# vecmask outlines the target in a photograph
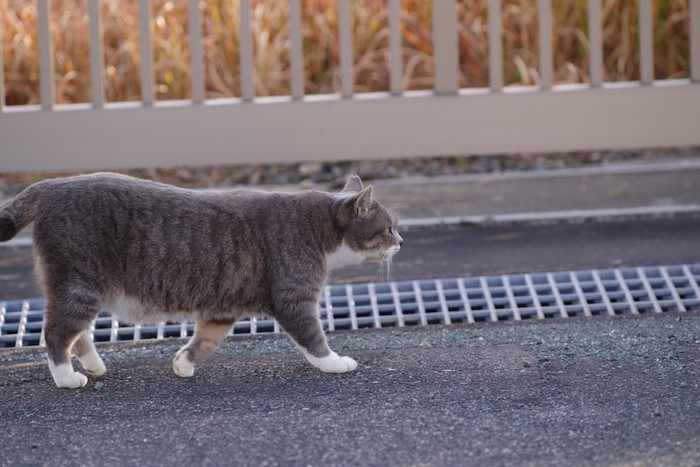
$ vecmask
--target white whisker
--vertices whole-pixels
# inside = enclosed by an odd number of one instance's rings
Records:
[[[380,264],[380,268],[383,272],[382,266],[386,265],[386,278],[389,283],[393,280],[392,274],[393,258],[396,253],[400,250],[400,246],[396,245],[387,249],[387,250],[383,255]]]

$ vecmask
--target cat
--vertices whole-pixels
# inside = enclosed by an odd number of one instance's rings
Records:
[[[104,173],[39,181],[0,207],[0,241],[8,241],[33,220],[35,271],[46,298],[44,332],[50,372],[57,387],[78,388],[87,385],[88,377],[72,368],[71,351],[87,373],[100,377],[107,370],[87,331],[101,309],[106,309],[123,321],[134,323],[195,320],[195,330],[191,340],[174,355],[173,370],[178,377],[192,377],[196,366],[213,353],[238,319],[261,315],[274,317],[312,364],[323,372],[340,373],[354,370],[358,364],[350,357],[340,356],[329,348],[319,317],[317,302],[330,270],[353,264],[388,261],[403,245],[395,215],[374,199],[372,186],[363,187],[360,177],[350,176],[341,193],[303,191],[296,193],[278,193],[243,189],[221,190],[191,190],[116,174]]]

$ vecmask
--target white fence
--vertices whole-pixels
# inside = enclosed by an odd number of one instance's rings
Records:
[[[489,89],[458,89],[457,22],[455,0],[433,0],[434,90],[405,92],[401,87],[400,0],[388,0],[391,84],[389,93],[354,94],[353,85],[352,41],[350,0],[338,0],[341,91],[339,95],[304,96],[301,15],[301,0],[290,0],[291,96],[258,99],[254,96],[251,30],[248,21],[241,21],[241,99],[205,100],[199,0],[189,0],[192,99],[188,101],[155,101],[149,0],[140,0],[141,84],[143,99],[137,103],[105,103],[99,14],[100,0],[89,0],[92,95],[91,104],[55,105],[48,0],[39,0],[41,106],[6,106],[0,98],[0,172],[32,170],[64,170],[258,162],[329,160],[546,151],[562,151],[700,145],[700,0],[690,0],[690,80],[653,80],[652,0],[639,0],[640,82],[604,83],[603,74],[601,0],[589,0],[590,84],[553,86],[550,0],[538,0],[541,85],[524,87],[503,87],[502,21],[500,0],[489,0]],[[241,18],[249,18],[250,0],[241,0]],[[4,96],[1,59],[0,52],[0,96]]]

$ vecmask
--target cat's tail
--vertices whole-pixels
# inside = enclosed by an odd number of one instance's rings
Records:
[[[40,193],[43,191],[41,182],[27,188],[18,195],[0,206],[0,242],[8,241],[14,237],[25,227],[34,220],[36,210],[36,206]]]

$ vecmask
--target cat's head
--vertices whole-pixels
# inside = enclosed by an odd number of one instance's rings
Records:
[[[393,213],[374,199],[372,186],[363,187],[361,179],[357,176],[351,176],[339,196],[342,201],[342,205],[338,212],[338,223],[343,227],[343,243],[347,256],[354,256],[356,262],[388,261],[400,250],[403,240],[397,230],[397,218]]]

